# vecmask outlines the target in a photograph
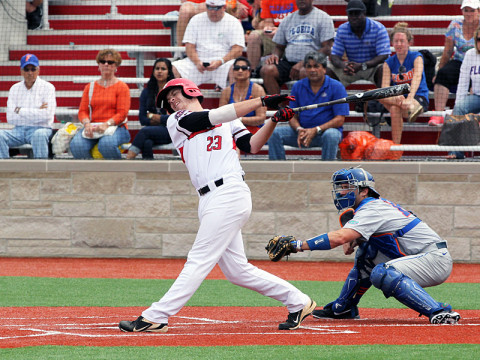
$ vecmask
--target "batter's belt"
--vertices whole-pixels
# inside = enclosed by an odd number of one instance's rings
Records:
[[[200,196],[202,196],[206,194],[212,190],[214,190],[209,187],[209,185],[205,185],[204,187],[200,188],[197,190]],[[219,179],[214,181],[214,183],[215,187],[219,187],[223,185],[224,183],[224,179],[222,178]],[[242,174],[242,180],[244,180],[244,176]]]

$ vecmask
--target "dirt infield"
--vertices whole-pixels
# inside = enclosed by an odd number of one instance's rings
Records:
[[[310,317],[306,319],[300,329],[293,331],[277,331],[278,323],[286,318],[285,308],[275,307],[185,307],[179,314],[170,318],[168,334],[150,334],[146,333],[134,334],[121,332],[117,327],[120,320],[133,319],[141,313],[142,308],[56,307],[27,307],[25,308],[0,308],[0,316],[2,320],[0,327],[0,348],[6,348],[47,345],[98,346],[221,346],[258,345],[321,345],[388,344],[449,344],[468,343],[479,344],[480,310],[462,310],[463,319],[456,325],[430,325],[425,317],[419,318],[415,312],[407,309],[360,309],[362,320],[317,320]]]
[[[0,258],[0,276],[23,276],[77,278],[126,278],[173,279],[177,277],[185,263],[185,259],[95,259],[73,258]],[[310,262],[284,261],[276,263],[269,261],[251,261],[252,264],[287,280],[324,281],[343,281],[354,263],[324,262]],[[480,283],[480,264],[454,264],[453,271],[447,282],[457,282]],[[226,279],[217,265],[206,279]]]

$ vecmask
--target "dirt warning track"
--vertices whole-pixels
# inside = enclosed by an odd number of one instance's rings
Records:
[[[419,344],[480,343],[480,310],[461,310],[462,319],[458,325],[431,325],[425,317],[419,318],[413,311],[406,309],[360,309],[362,320],[318,320],[308,317],[300,329],[293,331],[277,331],[278,324],[287,318],[285,308],[277,307],[185,307],[179,314],[170,318],[169,331],[165,334],[136,333],[122,333],[118,328],[118,321],[123,320],[134,320],[141,312],[143,308],[81,307],[10,307],[0,309],[0,348],[48,345],[100,346],[212,346],[267,345],[308,345],[397,344]]]

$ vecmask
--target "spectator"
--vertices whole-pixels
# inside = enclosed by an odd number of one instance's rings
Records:
[[[153,146],[172,143],[166,127],[166,122],[168,118],[166,111],[156,108],[156,96],[166,83],[174,78],[171,62],[165,58],[158,58],[153,65],[152,73],[146,87],[142,92],[140,96],[139,117],[140,122],[144,127],[140,129],[132,143],[126,156],[127,159],[134,159],[141,151],[143,159],[153,159]]]
[[[230,68],[232,66],[234,59],[241,55],[245,44],[243,29],[239,21],[234,17],[225,13],[226,0],[206,0],[207,11],[193,17],[188,24],[183,41],[185,43],[187,58],[176,61],[172,64],[175,76],[189,79],[199,85],[208,82],[215,82],[218,90],[226,87]]]
[[[179,16],[178,16],[176,32],[177,44],[181,45],[183,42],[184,34],[186,30],[188,24],[191,18],[196,15],[206,11],[205,0],[181,0],[181,5],[179,9]]]
[[[444,50],[439,63],[437,74],[434,79],[434,89],[435,111],[444,111],[448,100],[449,92],[455,93],[457,89],[461,65],[466,52],[476,44],[473,35],[479,24],[479,12],[480,4],[479,0],[463,0],[461,7],[463,15],[463,20],[460,19],[452,20],[445,35],[445,39]],[[444,120],[442,116],[432,116],[428,124],[432,126],[441,126]]]
[[[349,113],[349,104],[339,104],[331,106],[321,107],[315,109],[303,111],[295,115],[290,121],[290,126],[276,127],[268,142],[270,160],[285,160],[285,154],[284,145],[303,147],[322,146],[322,160],[335,160],[338,152],[338,145],[342,138],[343,125],[345,118]],[[332,79],[326,75],[327,57],[324,53],[310,52],[305,57],[304,61],[307,77],[298,81],[293,85],[291,94],[296,99],[290,102],[290,107],[297,107],[330,101],[346,97],[347,93],[344,87],[339,81]]]
[[[252,69],[255,70],[260,64],[261,58],[271,54],[275,48],[275,44],[272,39],[276,33],[278,26],[288,14],[297,10],[295,0],[261,0],[261,10],[253,23],[255,30],[250,33],[247,40],[247,56],[252,65]]]
[[[260,71],[267,94],[274,94],[279,92],[281,85],[290,80],[297,80],[305,77],[305,71],[303,68],[303,60],[306,54],[312,51],[323,52],[326,56],[330,55],[331,48],[335,34],[333,22],[332,18],[326,13],[313,6],[313,0],[295,0],[298,10],[289,15],[286,19],[281,22],[273,39],[276,44],[275,48],[271,56],[266,59],[265,64]]]
[[[382,68],[383,62],[387,59],[390,54],[390,43],[387,30],[384,25],[376,21],[366,17],[366,8],[364,4],[361,0],[350,0],[347,6],[347,10],[348,22],[341,25],[338,28],[330,59],[332,65],[331,70],[326,73],[335,79],[340,80],[345,87],[358,80],[366,80],[376,84],[378,88],[382,81]],[[345,53],[347,60],[342,59]]]
[[[265,96],[265,92],[262,86],[251,81],[250,76],[252,71],[249,60],[244,57],[238,57],[233,64],[233,76],[235,81],[231,86],[226,88],[222,91],[219,106],[222,106],[231,103],[235,103],[254,98]],[[253,135],[263,125],[266,118],[266,107],[260,107],[255,110],[240,118],[242,122]]]
[[[453,111],[453,115],[465,115],[471,113],[480,113],[480,27],[474,32],[475,47],[467,51],[463,60],[461,66],[455,104]],[[463,152],[451,152],[448,157],[454,159],[462,159],[465,157]],[[471,93],[469,89],[471,83]]]
[[[27,28],[30,30],[36,30],[42,28],[43,6],[43,0],[26,0],[25,8],[26,10]]]
[[[131,138],[126,126],[127,115],[130,108],[130,92],[128,86],[123,82],[116,78],[115,74],[122,61],[120,54],[115,49],[103,49],[97,54],[96,59],[101,74],[101,78],[85,87],[79,109],[78,118],[85,128],[75,135],[70,144],[70,148],[73,158],[92,159],[91,150],[98,142],[98,149],[104,159],[121,159],[121,154],[119,148],[120,144],[127,143]],[[102,136],[110,126],[118,126],[113,134]],[[90,98],[90,88],[93,84],[94,88]]]
[[[193,16],[206,11],[206,7],[205,0],[181,0],[182,3],[178,12],[176,35],[177,45],[182,45],[185,31],[190,20]],[[229,0],[226,6],[226,12],[235,17],[242,20],[248,18],[250,6],[245,0]],[[175,59],[180,59],[186,56],[180,52],[176,52],[174,56]]]
[[[10,88],[8,97],[6,114],[8,123],[14,125],[14,128],[10,130],[0,130],[0,158],[4,159],[9,157],[9,147],[15,147],[27,144],[32,144],[34,158],[39,158],[43,159],[48,158],[48,149],[49,139],[52,133],[52,126],[56,108],[55,87],[50,83],[44,80],[39,77],[40,69],[38,58],[32,54],[26,54],[21,59],[20,64],[21,74],[25,80],[15,84]]]
[[[400,22],[395,25],[390,36],[395,52],[393,56],[389,57],[383,65],[383,80],[381,86],[384,87],[406,83],[410,84],[411,89],[409,94],[392,97],[379,100],[387,109],[390,113],[392,133],[392,139],[395,143],[400,144],[403,127],[403,118],[408,118],[408,122],[413,122],[420,113],[428,110],[429,99],[428,101],[429,92],[426,81],[423,58],[421,53],[416,51],[410,51],[409,48],[413,41],[413,36],[408,28],[408,24],[404,22]]]
[[[379,15],[390,15],[391,13],[391,8],[393,5],[394,0],[362,0],[364,3],[366,7],[366,15],[369,17],[375,17]],[[346,0],[344,1],[348,2],[351,0]]]

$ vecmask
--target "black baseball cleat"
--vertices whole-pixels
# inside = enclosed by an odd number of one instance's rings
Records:
[[[160,324],[151,322],[145,319],[141,315],[134,321],[122,321],[118,324],[121,331],[128,332],[145,332],[166,333],[168,330],[168,324],[164,323]]]
[[[434,314],[432,314],[429,319],[431,324],[457,324],[461,317],[460,314],[454,311],[441,311]]]
[[[289,313],[288,317],[286,321],[286,322],[279,324],[279,330],[294,330],[298,328],[299,328],[302,322],[306,317],[310,315],[316,306],[316,302],[310,299],[309,303],[301,310],[297,312],[293,313]]]
[[[315,310],[312,312],[312,316],[317,319],[360,319],[358,308],[357,306],[353,306],[352,308],[342,312],[334,312],[332,309],[332,304],[327,304],[323,309],[319,310]]]

